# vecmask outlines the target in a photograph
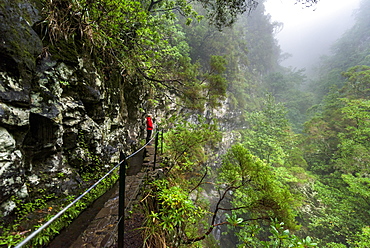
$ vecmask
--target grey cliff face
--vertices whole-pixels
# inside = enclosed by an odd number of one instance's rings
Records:
[[[118,160],[118,148],[129,150],[135,148],[122,145],[128,143],[135,146],[141,135],[142,113],[139,112],[140,102],[129,103],[125,102],[124,84],[119,77],[111,79],[116,82],[107,82],[94,63],[90,54],[75,46],[67,46],[70,51],[61,51],[56,57],[55,50],[51,51],[48,43],[42,40],[42,36],[37,32],[38,26],[43,20],[39,10],[41,5],[38,1],[16,0],[4,0],[0,7],[0,204],[0,216],[9,216],[17,206],[12,197],[31,200],[41,188],[62,198],[76,191],[81,183],[80,174],[99,165],[104,171]],[[141,99],[143,92],[139,89],[135,89],[134,93],[129,96],[133,99]],[[111,85],[116,85],[114,99],[108,89]],[[64,52],[68,55],[63,59]]]

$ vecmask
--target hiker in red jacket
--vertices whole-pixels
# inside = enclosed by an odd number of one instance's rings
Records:
[[[146,118],[147,128],[147,133],[146,142],[147,144],[150,140],[152,135],[153,127],[152,115],[150,114],[148,114]]]

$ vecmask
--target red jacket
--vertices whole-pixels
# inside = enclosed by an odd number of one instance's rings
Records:
[[[147,117],[147,130],[153,130],[153,125],[152,118],[151,117]]]

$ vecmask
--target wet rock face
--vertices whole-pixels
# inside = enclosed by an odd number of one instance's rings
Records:
[[[37,189],[44,189],[47,193],[53,193],[62,198],[75,192],[81,182],[80,174],[91,171],[98,166],[102,167],[118,161],[117,144],[136,144],[141,134],[142,120],[138,110],[143,107],[138,102],[136,106],[125,104],[124,94],[118,94],[123,88],[110,89],[122,98],[112,100],[108,92],[112,85],[124,85],[119,82],[105,82],[89,52],[84,53],[83,49],[67,51],[59,49],[58,54],[53,54],[58,48],[48,49],[34,29],[42,19],[40,15],[40,3],[36,0],[3,0],[0,6],[0,198],[0,216],[10,216],[17,204],[12,198],[32,200],[37,194]],[[129,96],[133,99],[142,99],[136,94],[142,94],[140,90]],[[77,44],[73,46],[65,46],[65,49],[77,49]],[[131,113],[135,118],[129,121],[127,113]],[[129,151],[128,145],[124,150]],[[118,76],[115,80],[121,80]]]
[[[8,131],[8,130],[0,126],[0,159],[1,163],[0,170],[0,174],[1,178],[0,183],[0,194],[2,199],[3,199],[19,192],[23,184],[23,179],[19,176],[19,172],[22,166],[22,154],[20,150],[16,148],[16,142],[12,135]]]
[[[0,59],[0,99],[4,102],[8,102],[17,105],[29,105],[29,93],[32,76],[30,72],[34,70],[36,63],[35,58],[42,52],[42,43],[32,28],[33,24],[41,19],[37,9],[31,4],[27,2],[22,2],[15,0],[4,0],[0,8]]]

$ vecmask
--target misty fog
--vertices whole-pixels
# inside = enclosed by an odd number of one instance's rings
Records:
[[[293,55],[280,64],[287,67],[300,68],[305,68],[309,71],[319,60],[322,55],[329,55],[331,45],[347,30],[354,24],[353,11],[358,7],[359,1],[357,0],[348,2],[340,5],[339,1],[327,0],[321,0],[317,6],[309,8],[303,8],[300,6],[294,6],[293,1],[275,0],[268,0],[265,4],[266,8],[266,12],[270,14],[272,21],[283,22],[284,28],[276,36],[283,53],[288,53]]]

